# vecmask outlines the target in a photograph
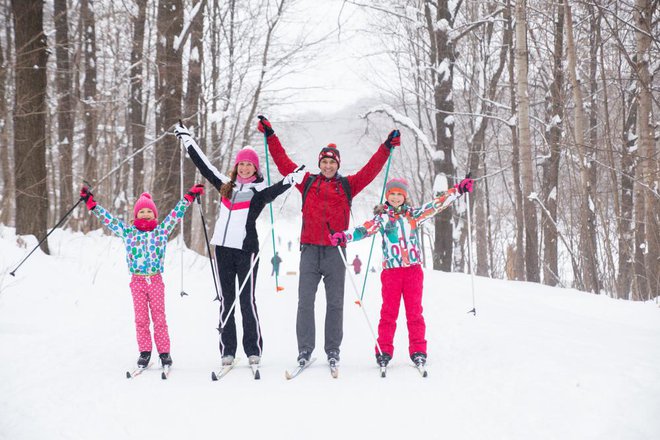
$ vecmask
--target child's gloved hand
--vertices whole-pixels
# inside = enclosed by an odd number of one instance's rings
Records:
[[[337,233],[329,234],[330,243],[331,242],[333,246],[338,246],[342,244],[346,243],[347,239],[346,238],[346,234],[343,232],[335,232]]]
[[[190,188],[190,189],[184,196],[185,199],[192,203],[195,199],[195,198],[200,196],[204,194],[204,185],[202,184],[197,184]]]
[[[191,135],[190,131],[180,122],[174,127],[174,132],[178,139],[182,139],[184,135],[190,137]]]
[[[468,177],[467,177],[457,184],[456,183],[455,188],[458,190],[459,194],[463,194],[467,192],[472,192],[474,180]]]
[[[94,199],[92,194],[87,186],[83,186],[81,189],[80,194],[81,199],[85,201],[87,206],[88,210],[93,210],[96,206],[97,204]]]
[[[388,136],[386,140],[385,139],[384,144],[391,152],[395,147],[400,146],[400,132],[397,130],[393,130]]]
[[[257,129],[262,133],[263,133],[268,137],[274,134],[274,131],[271,124],[266,117],[262,115],[258,115],[259,122],[257,126]]]

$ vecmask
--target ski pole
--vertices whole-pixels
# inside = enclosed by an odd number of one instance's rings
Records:
[[[220,301],[218,285],[216,277],[216,272],[212,256],[207,230],[205,219],[204,215],[203,210],[199,196],[196,199],[198,205],[202,223],[207,251],[209,258],[216,295],[214,301]]]
[[[261,253],[266,243],[262,244],[262,245],[253,261],[252,260],[251,266],[238,291],[235,296],[235,299],[227,313],[225,320],[220,322],[220,326],[217,332],[222,333],[227,322],[240,297],[241,294],[246,284],[248,279],[250,279],[254,269],[256,265],[260,258]]]
[[[470,205],[470,199],[469,192],[466,192],[467,217],[468,229],[468,262],[471,278],[471,284],[472,300],[473,308],[466,313],[471,313],[476,317],[475,294],[475,279],[472,264],[472,242],[471,238],[472,232],[471,222]]]
[[[53,231],[62,224],[84,199],[80,198],[58,222],[55,226],[53,226],[50,230],[37,244],[30,252],[17,266],[10,274],[10,275],[15,277],[15,273],[46,239],[50,236]],[[91,189],[91,187],[87,182],[83,181],[87,186]]]
[[[356,303],[360,306],[370,331],[375,342],[376,348],[378,349],[379,355],[383,353],[378,342],[378,340],[365,309],[361,302],[360,294],[358,293],[358,289],[353,276],[350,271],[348,267],[348,263],[340,246],[336,246],[344,264],[355,293],[357,299]]]
[[[365,291],[370,266],[370,263],[372,256],[375,239],[375,235],[374,235],[370,246],[370,250],[367,262],[367,270],[364,277],[362,289],[359,299],[361,302]],[[394,149],[392,149],[388,158],[385,176],[381,192],[380,201],[382,205],[383,201],[386,185],[390,167],[391,161],[393,155]],[[395,135],[396,136],[400,134],[397,129]]]
[[[264,132],[264,139],[265,157],[267,176],[267,185],[270,186],[271,184],[270,174],[269,167],[269,158],[268,147],[267,136]],[[274,219],[273,214],[272,201],[269,205],[270,218],[271,226],[271,234],[273,250],[273,255],[277,254],[276,253],[275,233],[274,226]],[[278,273],[275,273],[276,289],[277,292],[284,290],[284,287],[279,286]]]
[[[181,262],[180,271],[180,280],[181,286],[180,297],[189,296],[184,290],[184,247],[185,243],[184,239],[185,229],[185,223],[182,218],[181,223],[180,240],[179,242],[181,247],[180,264]],[[185,156],[185,151],[182,147],[180,154],[180,198],[182,199],[184,195],[184,166],[183,164]]]

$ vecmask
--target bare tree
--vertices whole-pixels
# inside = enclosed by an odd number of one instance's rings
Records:
[[[183,25],[183,5],[181,0],[159,0],[158,7],[157,30],[157,47],[156,62],[158,71],[156,93],[157,106],[156,131],[159,136],[168,131],[171,127],[181,116],[182,94],[182,71],[181,52],[175,49],[175,39],[179,38]],[[175,136],[166,136],[157,144],[155,155],[156,159],[155,182],[155,197],[160,205],[169,207],[174,205],[179,198],[179,172],[180,148]]]
[[[516,3],[516,47],[515,51],[516,57],[518,112],[518,124],[520,144],[521,179],[523,191],[523,208],[525,224],[525,255],[526,277],[527,281],[540,282],[538,255],[538,243],[537,220],[535,207],[530,197],[534,191],[533,162],[532,146],[529,125],[528,65],[527,34],[526,1],[522,0]]]
[[[5,26],[6,33],[7,55],[5,59],[4,51],[0,41],[0,170],[2,174],[2,195],[0,203],[0,223],[7,225],[13,224],[14,215],[13,214],[14,176],[12,172],[12,161],[10,157],[10,123],[7,102],[9,98],[7,86],[9,79],[9,70],[11,38],[11,25],[8,21]],[[5,14],[8,20],[9,15]]]
[[[45,101],[46,83],[47,42],[43,29],[43,2],[39,0],[11,0],[14,19],[14,33],[16,52],[15,79],[14,132],[16,190],[16,232],[21,235],[30,234],[41,236],[46,234],[48,210],[46,159],[46,105]],[[44,240],[40,248],[48,254],[48,242]]]
[[[56,83],[58,99],[57,117],[58,123],[58,145],[60,176],[59,188],[60,192],[60,200],[59,209],[62,214],[69,208],[73,199],[73,149],[75,117],[75,105],[73,93],[72,72],[70,57],[71,46],[69,41],[68,24],[68,9],[66,0],[55,0],[54,5],[55,37],[56,49],[57,79]]]
[[[145,62],[143,51],[145,32],[146,11],[148,0],[136,0],[138,11],[133,20],[133,38],[131,52],[130,86],[129,121],[130,138],[133,154],[139,151],[144,147],[145,133],[145,106],[143,101],[144,67]],[[136,197],[145,190],[144,185],[144,157],[142,153],[139,153],[134,156],[132,164],[133,189],[133,193]]]

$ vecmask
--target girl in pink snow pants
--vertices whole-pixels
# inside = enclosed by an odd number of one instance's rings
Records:
[[[394,351],[393,342],[401,299],[403,298],[406,314],[409,337],[409,356],[416,365],[425,365],[427,355],[427,342],[425,338],[425,323],[422,312],[423,275],[418,235],[418,226],[449,206],[462,194],[472,190],[473,180],[467,178],[449,190],[437,195],[434,200],[418,208],[410,207],[408,200],[408,183],[403,179],[393,179],[386,183],[386,203],[376,207],[374,211],[375,217],[354,229],[332,234],[331,238],[333,245],[359,240],[379,232],[382,234],[383,268],[381,275],[383,301],[378,328],[378,344],[376,348],[376,356],[379,366],[386,366],[392,358]]]
[[[152,340],[150,330],[150,324],[153,319],[154,338],[162,365],[168,367],[172,365],[172,359],[170,355],[170,342],[165,312],[164,295],[164,286],[161,275],[164,269],[164,258],[168,237],[196,196],[203,195],[203,185],[195,185],[190,190],[160,224],[157,222],[158,211],[149,193],[143,193],[134,206],[134,218],[129,225],[116,218],[94,200],[93,194],[84,186],[79,194],[91,212],[100,219],[101,223],[122,239],[127,252],[126,260],[132,276],[130,284],[134,307],[137,340],[140,353],[138,360],[138,367],[145,368],[149,365],[152,348]]]

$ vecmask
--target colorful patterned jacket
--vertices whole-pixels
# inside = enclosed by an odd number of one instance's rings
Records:
[[[359,226],[345,231],[347,242],[357,241],[374,234],[380,232],[383,238],[382,243],[383,257],[382,268],[387,269],[411,266],[421,264],[421,253],[418,234],[418,226],[452,204],[460,196],[455,188],[451,188],[430,202],[418,208],[414,208],[405,204],[396,209],[388,204],[383,205],[384,212],[376,214],[372,219]]]
[[[91,212],[100,219],[102,224],[123,240],[127,254],[126,259],[130,273],[140,275],[153,275],[164,271],[164,258],[168,237],[191,203],[184,198],[180,201],[161,223],[153,231],[141,231],[132,225],[128,225],[111,214],[104,208],[98,204]]]

